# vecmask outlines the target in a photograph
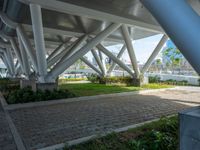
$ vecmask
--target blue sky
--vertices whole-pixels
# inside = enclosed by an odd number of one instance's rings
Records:
[[[159,35],[157,35],[146,38],[134,41],[133,44],[135,51],[137,59],[140,64],[143,63],[141,64],[145,63],[155,48],[160,40],[162,36],[160,33]],[[110,51],[118,53],[120,49],[123,46],[121,45],[117,45],[113,46],[107,47]],[[127,51],[125,51],[124,56],[123,54],[122,59],[124,59],[128,62],[130,62],[130,61]],[[92,58],[91,54],[89,54],[87,55],[90,60]]]

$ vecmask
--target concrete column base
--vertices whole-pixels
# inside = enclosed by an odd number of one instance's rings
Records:
[[[130,85],[139,87],[145,84],[148,84],[149,82],[148,77],[140,77],[139,79],[137,78],[133,78],[132,83],[131,81]]]
[[[20,88],[23,89],[21,88],[31,87],[32,90],[35,91],[37,90],[36,85],[36,81],[35,80],[31,80],[21,79],[20,82]]]
[[[55,83],[37,83],[36,86],[37,90],[42,90],[43,91],[47,90],[52,91],[58,88],[58,83],[57,82]]]

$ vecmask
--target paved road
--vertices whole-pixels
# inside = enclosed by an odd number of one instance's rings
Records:
[[[16,150],[16,146],[11,132],[7,121],[6,118],[5,114],[1,105],[1,102],[0,104],[0,150]]]
[[[127,126],[139,123],[166,115],[174,114],[181,110],[188,107],[195,106],[200,104],[200,89],[196,88],[192,90],[182,89],[174,91],[169,91],[157,92],[139,95],[118,96],[114,96],[111,98],[101,98],[93,100],[74,102],[44,106],[40,106],[28,108],[24,108],[12,110],[9,111],[10,115],[13,120],[22,139],[27,149],[33,149],[40,148],[56,144],[61,143],[83,137],[89,136],[95,134],[103,133]]]

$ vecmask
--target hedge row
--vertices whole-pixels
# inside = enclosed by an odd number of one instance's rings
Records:
[[[188,81],[186,80],[179,81],[171,79],[163,81],[162,81],[160,77],[156,76],[152,76],[154,77],[150,76],[149,79],[149,83],[162,83],[172,85],[189,85]]]
[[[88,77],[88,80],[92,82],[93,83],[109,84],[121,83],[122,84],[131,85],[133,82],[133,78],[129,77],[130,76],[122,77],[101,77],[94,75],[92,75]]]
[[[27,88],[20,89],[10,92],[6,97],[6,99],[9,104],[24,103],[30,102],[43,101],[59,99],[61,99],[75,97],[75,94],[72,93],[67,90],[56,90],[52,91],[46,90],[45,91],[37,90],[36,92],[32,91],[31,87],[27,87]]]

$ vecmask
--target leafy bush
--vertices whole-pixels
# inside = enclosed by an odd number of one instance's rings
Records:
[[[93,76],[89,76],[88,79],[90,81],[93,83],[109,84],[114,84],[119,83],[123,84],[130,85],[133,83],[133,78],[129,77],[130,76],[122,77],[100,77],[96,75],[91,75]]]
[[[179,81],[171,79],[167,80],[162,82],[173,85],[188,85],[188,81],[186,80]]]
[[[92,75],[87,76],[87,78],[90,82],[95,83],[99,83],[100,77],[99,76],[95,74],[90,74]]]
[[[157,150],[174,150],[178,149],[178,119],[175,119],[163,118],[160,120],[159,127],[157,128],[155,128],[149,131],[147,131],[143,134],[139,135],[132,143],[131,147],[139,147],[140,149]]]
[[[14,80],[7,78],[1,78],[0,81],[0,91],[4,93],[5,93],[18,89],[20,87],[19,80]]]
[[[84,143],[73,146],[67,146],[63,149],[66,150],[100,150],[98,149],[107,150],[105,149],[113,150],[117,150],[115,149],[122,150],[177,150],[178,148],[178,118],[176,117],[171,117],[169,118],[162,118],[158,121],[146,124],[140,127],[132,129],[130,129],[127,131],[119,133],[112,133],[104,137],[98,138],[99,139],[94,139]]]
[[[159,83],[161,81],[160,78],[161,77],[155,76],[149,76],[149,83]]]
[[[163,81],[159,78],[161,77],[155,76],[150,76],[149,79],[149,83],[162,83],[172,85],[188,85],[188,81],[186,80],[179,81],[172,79],[170,79]]]
[[[21,89],[20,89],[10,92],[6,97],[6,99],[9,104],[22,103],[32,102],[41,101],[52,100],[57,99],[68,98],[75,97],[75,95],[67,90],[57,90],[51,91],[47,90],[43,91],[39,90],[35,92],[29,87]]]

